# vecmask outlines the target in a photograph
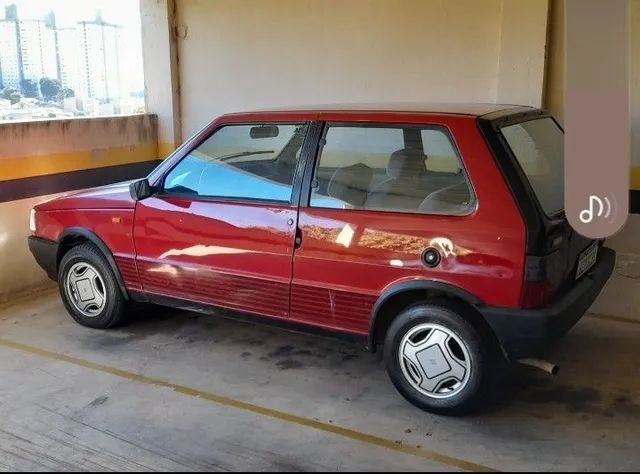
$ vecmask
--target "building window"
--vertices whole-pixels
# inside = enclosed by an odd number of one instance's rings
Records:
[[[144,89],[139,2],[112,2],[108,0],[86,0],[81,8],[74,2],[62,2],[55,0],[42,0],[37,3],[18,2],[4,6],[0,13],[0,121],[83,117],[140,113],[144,112]]]

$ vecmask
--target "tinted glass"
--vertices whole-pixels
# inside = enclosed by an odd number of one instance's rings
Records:
[[[398,126],[382,127],[366,125],[349,126],[335,125],[328,128],[325,136],[326,142],[321,150],[314,174],[314,183],[310,203],[314,207],[323,207],[459,215],[469,213],[474,204],[473,193],[459,156],[446,130],[432,127]]]
[[[552,118],[542,118],[504,127],[501,131],[532,187],[545,213],[551,215],[563,209],[564,205],[564,133]]]
[[[261,128],[255,125],[229,125],[218,130],[181,160],[165,177],[164,192],[172,194],[213,197],[242,198],[253,200],[263,200],[289,202],[291,198],[294,176],[307,126],[303,124],[266,124]]]
[[[439,130],[421,130],[421,135],[424,153],[429,157],[426,163],[427,170],[431,171],[455,173],[461,172],[462,168],[460,160],[454,147],[447,134]]]

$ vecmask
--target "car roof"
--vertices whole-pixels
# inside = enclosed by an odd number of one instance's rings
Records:
[[[247,111],[244,113],[295,112],[394,112],[435,114],[462,115],[477,117],[492,113],[506,111],[512,109],[529,109],[534,110],[534,107],[525,107],[518,105],[483,103],[425,103],[403,102],[390,102],[388,103],[356,103],[334,104],[326,104],[286,107],[267,108],[253,111]]]

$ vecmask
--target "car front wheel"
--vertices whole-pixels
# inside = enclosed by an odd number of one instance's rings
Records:
[[[490,390],[491,363],[497,363],[491,340],[472,320],[464,306],[443,300],[416,304],[403,311],[392,323],[386,335],[384,347],[385,364],[391,380],[400,393],[410,402],[423,410],[443,414],[460,414],[475,408]]]
[[[99,250],[91,244],[86,243],[72,248],[65,254],[59,265],[58,282],[61,295],[66,308],[72,317],[82,325],[93,328],[103,329],[115,326],[123,320],[125,313],[125,301],[112,270],[105,258]]]

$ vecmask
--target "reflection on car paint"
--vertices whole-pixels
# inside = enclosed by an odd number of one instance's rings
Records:
[[[185,249],[172,249],[168,250],[159,256],[159,259],[164,259],[173,256],[180,256],[184,255],[191,256],[224,255],[251,253],[251,250],[242,249],[227,247],[212,245],[201,245],[201,244],[183,248]]]

